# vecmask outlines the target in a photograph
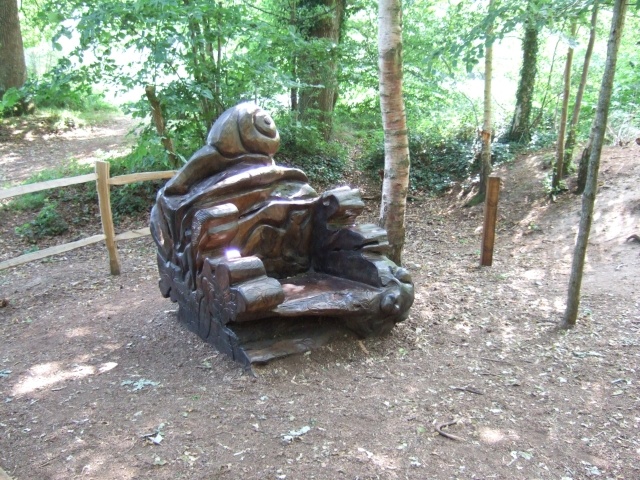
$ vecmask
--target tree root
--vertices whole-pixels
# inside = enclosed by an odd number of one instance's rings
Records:
[[[635,241],[640,243],[640,236],[636,235],[638,234],[633,234],[627,238],[625,242],[628,242],[630,240]]]
[[[436,429],[437,433],[449,439],[456,441],[464,441],[464,439],[460,437],[450,434],[446,432],[442,431],[442,428],[446,428],[446,427],[454,425],[458,423],[457,420],[456,420],[436,426]]]

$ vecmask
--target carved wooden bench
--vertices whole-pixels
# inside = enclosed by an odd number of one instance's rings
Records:
[[[357,190],[342,186],[318,196],[301,170],[276,166],[273,159],[279,144],[279,136],[272,118],[254,104],[244,102],[222,114],[210,131],[206,143],[160,191],[151,214],[151,232],[157,244],[161,294],[179,304],[178,318],[202,338],[248,368],[252,362],[265,362],[277,357],[306,351],[324,344],[335,334],[350,330],[361,336],[382,335],[406,318],[413,301],[413,286],[409,273],[385,257],[388,247],[386,231],[374,225],[356,225],[355,220],[365,207]]]

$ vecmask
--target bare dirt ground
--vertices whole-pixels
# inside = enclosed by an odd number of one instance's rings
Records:
[[[135,127],[136,123],[128,117],[117,117],[109,122],[80,128],[64,125],[60,126],[53,124],[46,118],[33,120],[30,116],[28,120],[17,118],[7,120],[0,124],[0,187],[7,188],[19,184],[33,174],[45,169],[56,168],[73,157],[80,163],[91,163],[106,156],[115,154],[132,145],[134,138],[126,134]]]
[[[109,277],[105,248],[100,244],[0,273],[0,297],[9,303],[0,309],[0,466],[15,479],[117,478],[264,479],[404,478],[525,479],[640,478],[640,298],[640,244],[624,243],[629,234],[640,233],[640,145],[605,149],[594,232],[591,238],[578,328],[565,334],[553,330],[562,315],[581,200],[568,193],[551,204],[542,192],[542,155],[527,155],[497,171],[503,180],[494,266],[478,268],[482,206],[462,210],[459,188],[442,197],[416,202],[409,207],[405,259],[416,284],[416,299],[410,318],[385,338],[352,341],[338,340],[319,350],[256,367],[254,378],[177,323],[175,306],[158,292],[154,248],[149,238],[119,243],[124,274]],[[5,143],[0,151],[0,163],[13,158],[12,179],[25,177],[34,160],[37,167],[44,159]],[[436,426],[457,421],[443,430],[461,439],[456,441],[436,434]],[[66,138],[64,151],[73,152],[75,138]],[[374,202],[367,213],[371,221],[378,212]],[[20,241],[5,232],[4,245]],[[34,149],[47,140],[33,138]]]

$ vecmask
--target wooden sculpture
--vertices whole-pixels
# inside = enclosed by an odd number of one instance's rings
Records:
[[[151,231],[157,246],[161,294],[179,304],[178,318],[206,341],[245,366],[321,346],[334,334],[347,328],[364,337],[386,333],[406,317],[413,302],[413,285],[409,273],[385,257],[388,246],[386,231],[374,225],[356,225],[355,220],[365,207],[357,190],[342,186],[318,196],[301,170],[276,166],[272,158],[279,146],[279,135],[271,116],[252,103],[242,103],[222,114],[212,127],[206,143],[159,192],[151,214]]]

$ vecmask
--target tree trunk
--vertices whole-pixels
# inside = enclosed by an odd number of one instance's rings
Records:
[[[198,21],[189,18],[188,25],[191,43],[190,47],[193,58],[194,71],[193,72],[194,79],[199,85],[204,86],[208,83],[208,72],[211,64],[208,59],[206,43],[204,39],[207,35],[203,35],[207,26],[203,29]],[[200,101],[202,117],[201,118],[204,125],[205,133],[210,128],[214,120],[215,114],[213,104],[208,98],[201,96]],[[185,5],[189,5],[189,0],[184,0]]]
[[[623,29],[628,0],[615,0],[612,23],[607,51],[607,58],[598,101],[593,131],[593,142],[589,162],[586,186],[582,199],[582,209],[577,241],[575,247],[569,284],[566,310],[560,328],[567,329],[575,326],[578,313],[581,285],[588,241],[593,215],[597,187],[600,158],[603,145],[615,73],[618,52]]]
[[[309,78],[304,79],[306,83],[323,86],[321,87],[301,89],[299,93],[299,103],[300,115],[302,119],[311,118],[312,114],[308,110],[317,110],[319,114],[318,118],[322,135],[325,140],[329,140],[332,134],[333,120],[333,113],[338,93],[337,75],[338,63],[338,54],[333,48],[325,62],[312,59],[310,64],[306,66],[309,71]],[[346,0],[319,0],[312,4],[321,4],[331,9],[331,12],[320,17],[309,31],[308,35],[310,38],[325,39],[329,40],[335,44],[339,44],[344,17]]]
[[[478,195],[478,201],[483,200],[486,194],[488,179],[492,171],[491,158],[491,129],[492,131],[491,116],[492,112],[491,108],[492,56],[494,38],[493,37],[493,21],[487,28],[485,44],[485,63],[484,108],[484,120],[481,134],[482,136],[481,161],[480,184]],[[491,17],[494,4],[494,0],[489,0],[489,14]]]
[[[402,0],[379,0],[378,29],[378,50],[380,102],[384,134],[385,163],[379,224],[387,230],[389,242],[391,247],[389,258],[398,264],[401,264],[401,256],[405,238],[405,221],[406,199],[409,183],[410,161],[405,109],[402,92]]]
[[[290,95],[291,109],[293,115],[294,125],[297,124],[298,110],[298,87],[291,87],[290,91]],[[292,76],[295,82],[296,76],[297,78],[296,58],[292,58]]]
[[[549,95],[551,82],[553,76],[558,47],[562,38],[558,38],[554,48],[549,71],[547,79],[546,87],[544,89],[544,95],[536,116],[530,123],[530,130],[534,130],[540,123],[543,117],[544,111],[547,103],[547,99]]]
[[[538,39],[538,31],[534,21],[530,20],[526,27],[523,42],[523,60],[518,87],[516,95],[516,106],[512,122],[509,130],[503,139],[508,142],[529,142],[531,138],[530,125],[530,120],[537,67]]]
[[[290,92],[290,97],[293,125],[296,126],[298,121],[298,87],[291,87]],[[290,4],[291,11],[290,14],[290,25],[297,30],[297,4],[296,0],[292,0]],[[293,81],[297,83],[297,56],[294,54],[291,59],[292,64],[291,71]]]
[[[26,81],[27,75],[23,44],[18,13],[18,7],[17,0],[0,0],[0,99],[9,88],[20,88]]]
[[[220,9],[223,7],[219,4],[213,20],[208,17],[202,17],[197,20],[195,16],[190,16],[188,20],[190,47],[194,67],[193,74],[194,80],[202,87],[209,87],[212,99],[201,94],[200,98],[201,112],[200,121],[202,122],[204,135],[206,138],[206,133],[220,114],[225,110],[221,92],[222,77],[221,70],[222,38],[212,30],[212,21],[215,23],[217,33],[221,28],[221,20]],[[182,0],[187,7],[191,4],[191,0]]]
[[[570,46],[567,53],[564,75],[564,86],[562,106],[559,131],[557,143],[556,162],[552,180],[552,190],[555,192],[559,190],[561,180],[563,176],[564,143],[568,113],[568,108],[570,92],[571,78],[571,73],[574,49]],[[575,38],[577,27],[577,21],[574,19],[571,24],[571,37]]]
[[[589,139],[587,144],[582,153],[578,169],[577,181],[576,194],[582,194],[585,189],[587,179],[589,159],[591,154],[593,142],[594,129],[595,125],[592,126]]]
[[[217,103],[217,113],[216,117],[218,117],[226,110],[224,104],[222,97],[221,91],[222,77],[222,38],[218,35],[216,40],[217,42],[216,70],[215,83],[215,96]],[[218,30],[220,30],[220,20],[218,20]]]
[[[160,103],[156,96],[155,87],[151,85],[147,85],[145,88],[145,93],[151,106],[152,116],[158,134],[161,138],[161,142],[165,148],[167,152],[171,166],[178,169],[181,166],[175,153],[175,149],[171,138],[166,136],[165,123]]]
[[[565,146],[563,172],[568,172],[573,159],[573,154],[576,138],[576,131],[580,113],[582,99],[586,85],[588,74],[590,61],[592,54],[595,41],[598,6],[598,0],[595,0],[591,20],[591,29],[587,49],[585,55],[580,83],[577,92],[570,124]],[[584,188],[584,180],[583,185],[580,194]],[[586,171],[584,177],[586,180]]]

